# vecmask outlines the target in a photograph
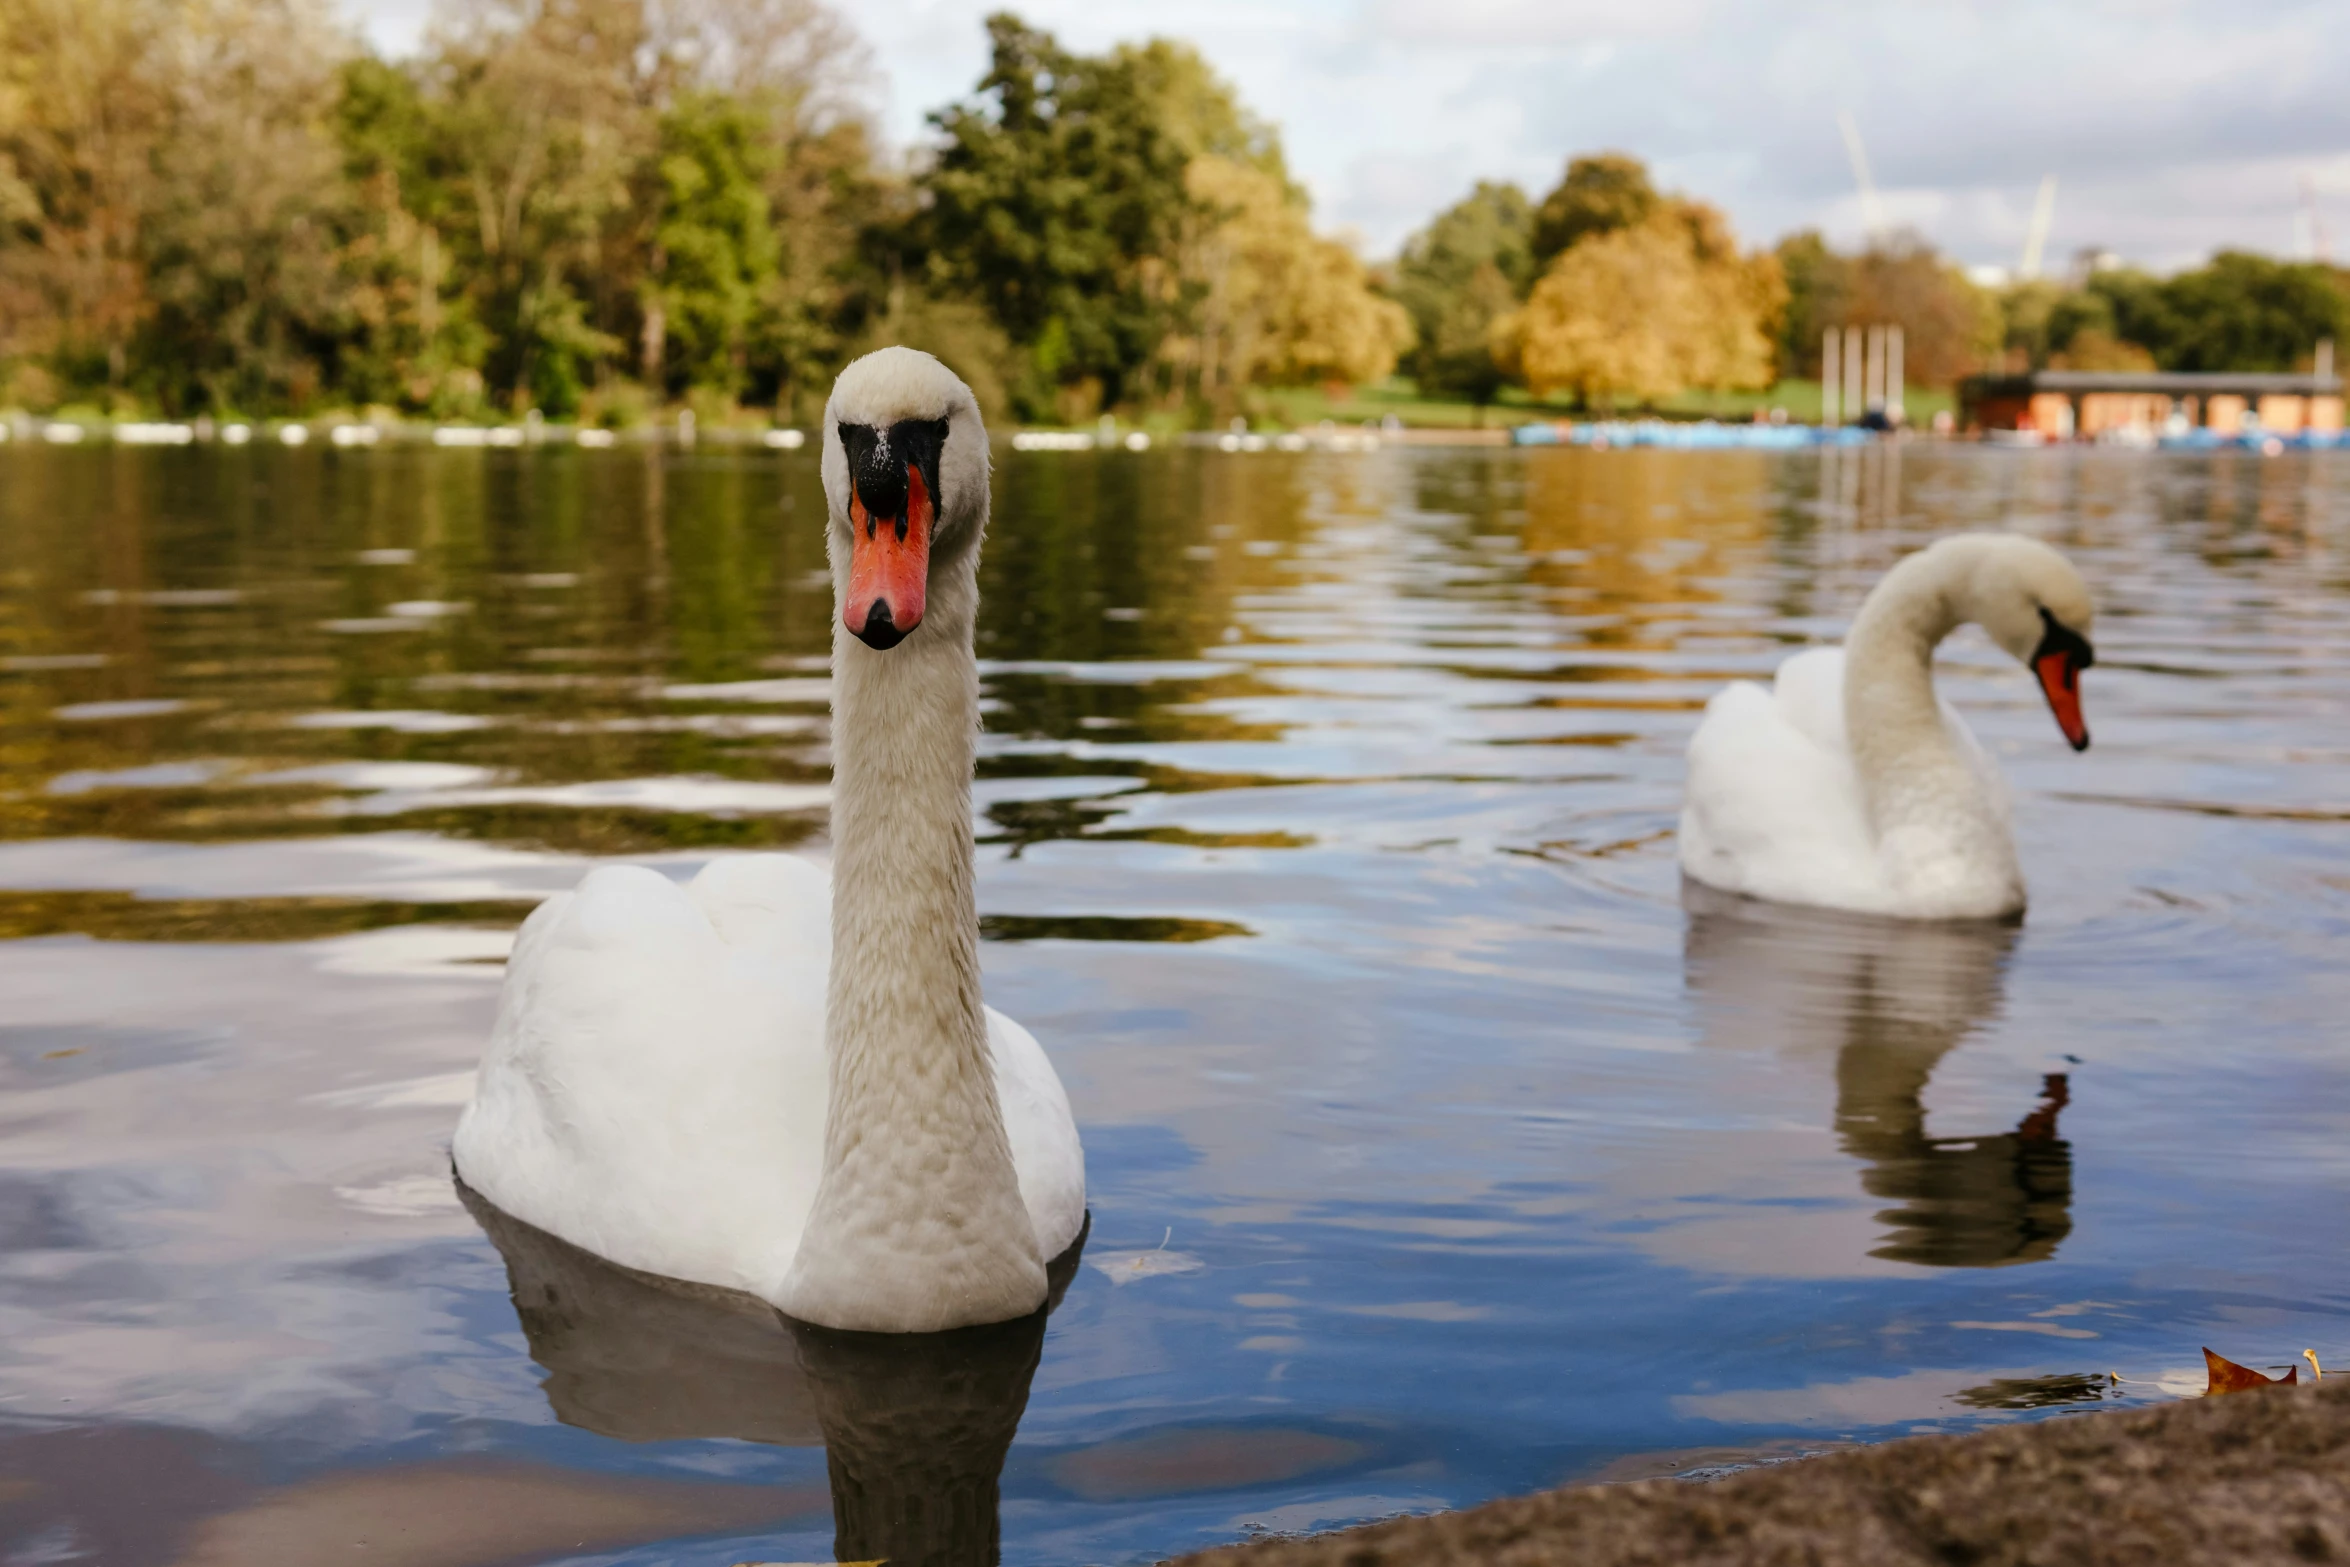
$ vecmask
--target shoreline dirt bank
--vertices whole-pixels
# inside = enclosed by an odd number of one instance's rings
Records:
[[[2145,1567],[2184,1564],[2350,1563],[2350,1377],[2309,1387],[2268,1390],[2129,1411],[2057,1417],[1959,1436],[1914,1438],[1745,1472],[1711,1484],[1661,1480],[1565,1489],[1324,1535],[1222,1548],[1183,1558],[1178,1567],[1678,1567],[1948,1567]]]

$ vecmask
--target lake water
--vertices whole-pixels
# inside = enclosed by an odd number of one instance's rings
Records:
[[[1508,452],[1017,454],[1001,448],[981,636],[989,704],[978,799],[988,998],[1035,1030],[1067,1082],[1089,1150],[1091,1238],[1051,1320],[919,1347],[792,1335],[774,1319],[651,1290],[519,1232],[497,1247],[451,1185],[445,1152],[521,915],[605,856],[685,874],[716,853],[824,846],[827,587],[814,454],[44,449],[0,448],[0,1552],[14,1563],[431,1564],[830,1561],[842,1549],[948,1563],[1094,1563],[1454,1505],[1577,1479],[1667,1473],[2200,1388],[2200,1346],[2279,1368],[2306,1346],[2350,1359],[2350,455],[2022,453],[1936,447],[1823,454]],[[2009,771],[2035,904],[2021,929],[1912,927],[1685,906],[1672,847],[1684,743],[1709,692],[1839,631],[1878,572],[1939,531],[2023,527],[2071,551],[2101,595],[2087,755],[2066,750],[2025,675],[1970,630],[1945,648],[1943,686]]]

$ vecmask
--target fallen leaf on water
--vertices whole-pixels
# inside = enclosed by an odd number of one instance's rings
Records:
[[[2228,1360],[2205,1347],[2203,1351],[2207,1365],[2208,1381],[2205,1397],[2241,1392],[2263,1387],[2297,1383],[2297,1367],[2289,1368],[2282,1377],[2271,1377]]]
[[[1086,1263],[1107,1275],[1114,1284],[1123,1285],[1141,1280],[1200,1271],[1206,1266],[1203,1260],[1190,1254],[1161,1250],[1141,1252],[1119,1252],[1086,1257]]]

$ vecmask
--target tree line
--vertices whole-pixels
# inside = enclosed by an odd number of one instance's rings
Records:
[[[1007,14],[989,19],[990,69],[968,97],[934,113],[935,146],[907,173],[890,170],[858,105],[866,61],[851,31],[816,0],[485,0],[445,9],[417,59],[377,59],[338,23],[331,0],[0,0],[0,405],[150,407],[173,413],[294,413],[337,404],[443,417],[521,412],[623,423],[656,404],[761,405],[792,421],[812,417],[840,363],[885,339],[926,342],[954,360],[990,406],[1033,419],[1081,420],[1110,405],[1223,416],[1260,383],[1384,377],[1409,339],[1407,319],[1348,247],[1317,235],[1273,128],[1249,114],[1193,50],[1164,40],[1083,56]]]
[[[1982,288],[1914,233],[1881,237],[1857,253],[1836,252],[1816,230],[1787,236],[1769,251],[1741,255],[1720,212],[1699,201],[1658,191],[1645,165],[1619,152],[1571,158],[1560,183],[1537,202],[1515,185],[1484,182],[1409,239],[1394,268],[1393,290],[1412,316],[1416,338],[1403,363],[1422,391],[1488,404],[1512,387],[1597,408],[1651,404],[1684,392],[1762,390],[1782,380],[1818,377],[1825,330],[1896,322],[1904,327],[1908,380],[1939,389],[1975,372],[2044,369],[2307,370],[2320,340],[2350,338],[2350,271],[2225,251],[2204,266],[2165,277],[2086,256],[2070,278]]]
[[[1402,364],[1426,394],[1487,402],[1508,394],[1634,407],[1693,389],[1755,389],[1814,372],[1824,326],[1897,319],[1906,327],[1912,379],[1932,385],[1999,363],[2286,369],[2344,317],[2341,274],[2236,254],[2169,279],[2119,269],[1988,293],[1912,237],[1844,255],[1809,233],[1745,252],[1717,208],[1658,188],[1639,161],[1616,152],[1577,157],[1540,201],[1507,184],[1480,183],[1377,269],[1316,229],[1278,137],[1190,47],[1160,39],[1084,55],[1007,13],[988,19],[989,67],[968,95],[930,115],[931,136],[904,168],[885,159],[861,105],[871,70],[853,31],[819,0],[480,0],[445,7],[417,57],[385,61],[362,47],[327,0],[0,0],[0,406],[259,415],[370,407],[429,418],[544,414],[619,424],[681,402],[716,416],[745,405],[805,423],[845,359],[887,340],[922,342],[956,363],[992,412],[1075,423],[1108,408],[1206,422],[1249,411],[1265,386],[1376,382]]]

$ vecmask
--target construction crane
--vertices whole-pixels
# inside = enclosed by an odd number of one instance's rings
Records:
[[[1838,123],[1861,199],[1867,240],[1873,243],[1886,233],[1888,228],[1882,204],[1873,179],[1857,123],[1849,108],[1838,112]]]
[[[2316,181],[2308,171],[2303,171],[2299,181],[2301,201],[2300,225],[2305,230],[2302,247],[2310,257],[2320,263],[2331,263],[2330,238],[2324,224],[2318,202]]]
[[[2018,277],[2033,280],[2041,274],[2044,249],[2052,223],[2058,182],[2054,172],[2044,176],[2040,185],[2018,268]]]

